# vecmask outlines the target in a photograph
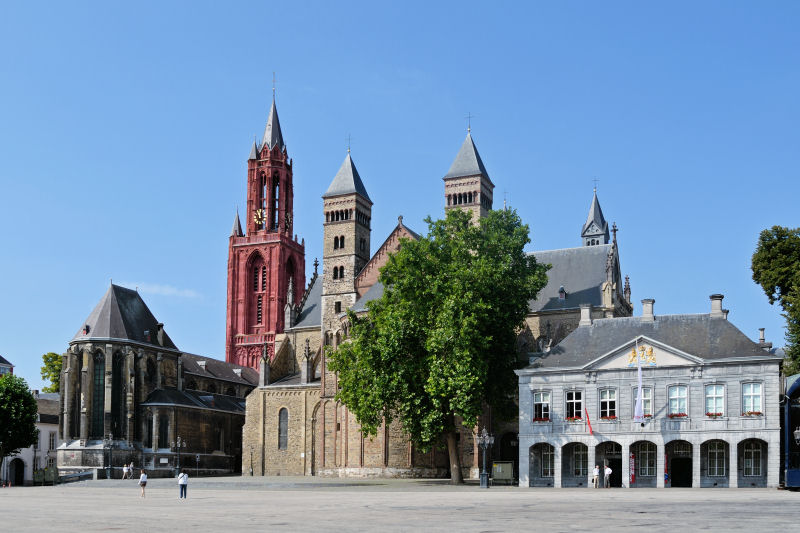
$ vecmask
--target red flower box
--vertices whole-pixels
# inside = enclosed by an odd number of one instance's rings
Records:
[[[706,416],[710,418],[718,418],[723,416],[723,413],[715,412],[706,412],[705,415]]]
[[[671,413],[667,415],[670,418],[685,418],[688,416],[687,413]]]
[[[760,411],[748,411],[742,413],[742,416],[763,416],[763,413]]]
[[[616,420],[618,416],[614,415],[609,415],[611,416],[601,416],[600,419],[603,420]]]
[[[550,422],[550,418],[548,417],[535,417],[531,420],[534,422]]]
[[[575,416],[571,417],[567,417],[564,419],[568,422],[581,422],[582,420],[583,419],[579,416]]]

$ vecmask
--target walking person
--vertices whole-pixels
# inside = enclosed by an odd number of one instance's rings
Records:
[[[604,475],[604,487],[606,488],[610,488],[610,477],[612,473],[612,469],[607,465],[605,466]]]
[[[598,489],[599,485],[599,465],[595,465],[594,469],[593,470],[593,487]]]
[[[179,494],[179,499],[181,498],[186,499],[187,495],[188,478],[188,474],[183,470],[178,476]]]
[[[141,488],[141,498],[145,498],[145,489],[147,482],[147,476],[146,472],[143,468],[139,479],[139,484]]]
[[[127,463],[123,463],[123,474],[121,479],[126,479],[128,475],[128,467]]]

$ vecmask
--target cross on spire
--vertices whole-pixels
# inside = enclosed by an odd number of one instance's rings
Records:
[[[468,122],[468,133],[472,132],[471,131],[471,118],[475,117],[469,111],[468,114],[465,118],[467,118]]]
[[[597,188],[597,184],[599,181],[596,177],[592,180],[594,183],[594,191],[596,194]]]
[[[272,85],[273,99],[275,99],[276,87],[276,78],[275,73],[273,70]]]
[[[347,139],[347,153],[350,154],[351,150],[351,136],[352,135],[348,134]]]

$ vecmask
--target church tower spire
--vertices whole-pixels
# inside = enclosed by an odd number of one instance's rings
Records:
[[[582,227],[581,236],[584,246],[591,246],[609,243],[609,227],[604,217],[597,197],[596,189],[595,187],[592,201],[586,221]]]
[[[355,279],[370,259],[371,209],[373,205],[349,152],[323,197],[324,225],[324,238],[321,309],[322,317],[322,330],[324,342],[335,347],[342,338],[340,315],[356,303],[357,295]],[[329,374],[325,361],[323,361],[323,395],[329,396],[336,393],[335,377]]]
[[[270,359],[274,356],[275,335],[281,333],[287,328],[285,309],[287,302],[301,300],[305,286],[304,244],[293,234],[293,180],[292,161],[288,156],[279,121],[274,94],[261,144],[254,141],[247,162],[247,201],[245,213],[246,235],[242,230],[237,212],[229,242],[227,315],[226,332],[226,362],[258,368],[265,349]]]
[[[472,214],[473,222],[477,223],[478,219],[487,215],[492,208],[494,186],[488,174],[472,138],[470,130],[467,135],[447,174],[444,176],[446,211],[452,209],[461,209]]]

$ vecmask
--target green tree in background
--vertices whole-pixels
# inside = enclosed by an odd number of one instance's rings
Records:
[[[24,379],[10,374],[5,374],[0,379],[0,463],[5,457],[18,453],[20,449],[29,447],[35,443],[38,437],[38,430],[35,425],[38,410],[36,401]]]
[[[800,228],[793,229],[780,226],[775,226],[761,232],[756,250],[752,258],[753,280],[762,287],[771,304],[778,302],[783,310],[783,315],[787,322],[784,373],[788,375],[800,372]]]
[[[49,381],[50,385],[43,388],[43,392],[59,392],[60,388],[60,376],[62,368],[62,356],[53,352],[49,352],[42,355],[43,365],[40,370],[42,379]]]
[[[513,398],[518,384],[513,370],[517,367],[516,336],[528,310],[528,302],[546,285],[546,267],[522,251],[529,240],[529,229],[513,210],[492,211],[475,227],[468,213],[451,209],[444,221],[427,219],[430,234],[417,240],[404,240],[398,252],[390,256],[379,277],[385,288],[383,296],[368,305],[368,314],[360,318],[350,311],[350,339],[330,354],[330,368],[338,373],[340,389],[336,397],[355,415],[366,435],[375,435],[383,420],[399,419],[412,441],[424,450],[445,440],[448,448],[452,483],[463,482],[455,432],[459,419],[467,428],[475,426],[486,402],[500,418],[517,414]]]

